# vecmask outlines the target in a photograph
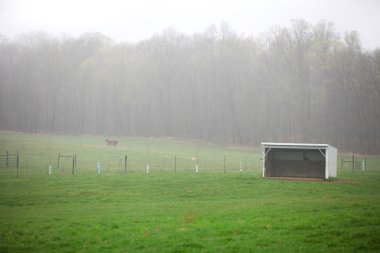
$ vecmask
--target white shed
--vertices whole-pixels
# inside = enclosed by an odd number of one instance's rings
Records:
[[[262,143],[263,165],[262,172],[263,177],[285,177],[308,178],[317,178],[326,179],[337,176],[337,149],[331,145],[325,144],[313,144],[291,143]]]

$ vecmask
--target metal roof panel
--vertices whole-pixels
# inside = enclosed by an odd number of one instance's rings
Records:
[[[327,144],[321,144],[303,143],[280,143],[268,142],[264,142],[260,144],[264,147],[273,148],[307,148],[305,149],[319,148],[317,149],[332,147],[331,145]]]

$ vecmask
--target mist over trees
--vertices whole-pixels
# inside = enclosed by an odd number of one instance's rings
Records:
[[[343,150],[365,153],[380,153],[380,49],[369,51],[362,50],[358,33],[354,31],[339,36],[332,23],[322,21],[314,26],[303,20],[294,20],[289,27],[274,27],[258,39],[237,34],[226,24],[208,27],[204,32],[189,36],[170,28],[139,43],[116,43],[111,39],[99,33],[87,33],[77,38],[69,37],[57,38],[45,33],[23,34],[12,41],[0,35],[0,129],[30,132],[82,134],[172,137],[201,139],[212,142],[257,145],[262,141],[285,142],[306,142],[329,143]]]

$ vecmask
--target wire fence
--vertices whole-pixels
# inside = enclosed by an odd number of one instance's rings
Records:
[[[344,172],[361,173],[369,172],[371,173],[376,172],[380,172],[380,159],[379,157],[369,156],[370,157],[359,155],[353,155],[349,156],[345,155],[347,156],[341,156],[338,158],[337,167],[338,171]]]
[[[214,156],[194,158],[183,155],[152,155],[143,157],[141,156],[131,156],[127,155],[102,159],[88,159],[76,154],[67,156],[47,157],[42,155],[24,156],[20,155],[20,162],[18,171],[13,167],[5,167],[0,165],[0,172],[3,173],[23,175],[50,174],[69,175],[88,174],[95,173],[106,174],[145,173],[209,173],[256,172],[261,171],[262,166],[260,158],[254,157],[244,157],[240,158],[225,156]]]
[[[107,174],[146,173],[254,173],[261,174],[262,166],[262,161],[259,154],[255,154],[251,157],[221,156],[216,156],[199,155],[199,157],[189,157],[186,155],[177,154],[171,155],[165,154],[129,155],[113,156],[108,158],[96,159],[90,159],[77,154],[51,156],[41,153],[40,154],[26,155],[19,154],[18,158],[18,166],[14,166],[14,162],[8,159],[8,164],[13,166],[7,166],[6,162],[6,158],[2,157],[3,162],[0,162],[0,174],[8,174],[17,176],[38,175],[72,175]],[[380,159],[377,157],[370,157],[358,156],[354,158],[351,156],[339,156],[337,163],[337,173],[354,172],[352,173],[380,172]]]

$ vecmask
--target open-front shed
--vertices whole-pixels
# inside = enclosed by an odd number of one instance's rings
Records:
[[[262,143],[263,165],[263,177],[284,177],[307,178],[315,178],[326,179],[337,176],[337,149],[331,145],[325,144],[312,144],[290,143]]]

